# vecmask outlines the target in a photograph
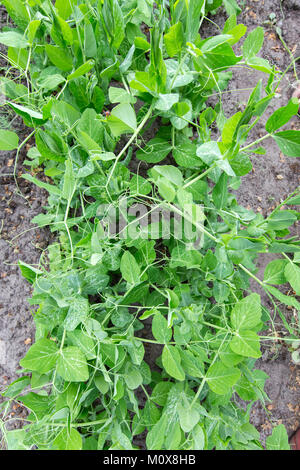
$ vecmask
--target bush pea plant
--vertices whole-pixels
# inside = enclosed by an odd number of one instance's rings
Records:
[[[268,401],[263,385],[268,375],[254,366],[261,353],[261,342],[273,339],[258,334],[273,317],[248,284],[252,278],[266,291],[284,321],[293,341],[297,338],[277,304],[283,304],[299,310],[297,298],[282,293],[276,286],[287,283],[300,295],[300,242],[288,231],[300,216],[294,209],[280,210],[282,206],[300,204],[300,193],[296,190],[266,218],[239,205],[233,192],[252,168],[249,155],[266,153],[260,143],[273,138],[286,157],[300,156],[300,131],[280,129],[298,112],[298,101],[291,101],[267,119],[265,136],[249,144],[248,136],[274,97],[283,75],[258,55],[265,35],[261,26],[247,35],[245,26],[237,23],[238,6],[234,0],[222,1],[230,15],[221,34],[205,39],[198,33],[206,14],[220,6],[221,1],[83,0],[27,0],[2,0],[16,27],[9,26],[0,33],[0,42],[8,46],[7,59],[10,65],[0,84],[8,106],[32,129],[23,143],[13,131],[0,130],[0,148],[18,151],[34,136],[35,143],[28,151],[24,178],[49,192],[48,205],[32,222],[56,233],[56,240],[42,255],[38,267],[19,262],[22,273],[34,288],[31,300],[37,339],[20,363],[24,374],[4,391],[2,430],[8,449],[138,449],[136,437],[145,431],[147,449],[263,449],[257,430],[248,421],[255,400]],[[241,66],[264,72],[268,83],[257,82],[244,109],[228,118],[223,112],[222,95],[234,68]],[[30,411],[22,430],[5,430],[6,415],[13,400],[22,404]],[[281,424],[267,440],[267,449],[288,449],[287,433]],[[255,261],[260,252],[282,254],[267,265],[263,280],[257,279]],[[218,97],[214,106],[209,106],[206,98],[212,94]],[[46,178],[37,178],[35,174],[43,166]],[[154,220],[150,216],[158,207],[161,216]],[[241,45],[239,56],[232,50],[235,43]],[[137,206],[146,209],[141,216],[134,210]],[[247,402],[246,408],[241,407],[238,397]]]

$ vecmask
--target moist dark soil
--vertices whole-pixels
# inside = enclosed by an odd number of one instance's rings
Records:
[[[0,172],[0,265],[1,296],[0,301],[0,389],[18,377],[19,361],[24,355],[34,339],[34,326],[32,312],[27,300],[31,293],[31,287],[22,276],[17,265],[19,259],[30,264],[38,263],[42,253],[50,241],[50,233],[45,229],[38,229],[30,223],[31,219],[42,211],[48,197],[44,191],[29,183],[20,177],[24,170],[22,163],[28,149],[24,148],[19,156],[14,177],[15,152],[0,152],[1,165]],[[260,432],[263,442],[273,426],[283,422],[290,434],[300,425],[300,367],[292,363],[290,351],[283,342],[274,343],[268,342],[263,347],[263,357],[256,362],[256,367],[265,371],[270,377],[266,383],[266,391],[271,400],[265,407],[258,403],[254,405],[252,413],[252,422]],[[244,177],[240,188],[237,192],[238,201],[244,206],[267,215],[299,185],[300,173],[300,163],[297,159],[284,157],[270,139],[264,142],[267,155],[252,155],[253,171]],[[294,57],[300,56],[299,40],[300,6],[299,0],[246,0],[238,20],[246,25],[249,31],[260,25],[265,28],[265,41],[261,56],[267,59],[280,70],[284,70],[291,64],[291,57],[274,29],[280,27],[283,40]],[[225,113],[228,117],[241,109],[247,100],[252,88],[260,78],[265,79],[260,72],[236,68],[228,89],[223,95]],[[277,95],[262,122],[252,131],[251,140],[257,139],[264,135],[264,124],[269,115],[276,109],[286,104],[297,86],[297,79],[292,66],[282,81]],[[15,406],[9,417],[13,427],[19,427],[26,413],[22,407]],[[146,360],[152,368],[160,351],[146,344]],[[219,31],[207,20],[202,27],[203,36],[208,36]],[[269,255],[264,255],[260,258],[258,277],[262,276],[265,265],[273,258]],[[30,132],[16,119],[13,124],[22,139]],[[273,307],[266,295],[253,284],[252,288],[261,294],[263,303],[272,313]],[[210,18],[222,28],[226,18],[221,9],[218,14]],[[297,321],[294,310],[285,310],[285,314],[289,321]],[[284,332],[281,321],[275,318],[275,327],[280,337]],[[0,6],[0,17],[1,27],[6,24],[6,14],[4,8]],[[300,130],[300,120],[298,116],[288,126]],[[147,337],[151,337],[151,327],[147,323],[141,333]],[[145,437],[141,435],[135,440],[135,444],[143,447]],[[148,132],[144,137],[151,138],[155,133],[153,128],[153,134]],[[0,69],[5,66],[5,61],[0,58]],[[133,160],[131,169],[138,168],[137,163]],[[295,227],[293,234],[299,234],[299,227]],[[297,64],[296,71],[300,76],[300,68]]]

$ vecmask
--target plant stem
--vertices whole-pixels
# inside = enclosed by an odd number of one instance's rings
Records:
[[[264,286],[265,286],[263,282],[254,275],[245,267],[241,264],[237,265],[242,269],[251,277],[257,282],[264,288]]]
[[[117,156],[111,171],[108,177],[107,183],[106,184],[106,188],[107,188],[114,172],[117,164],[119,160],[121,157],[136,138],[145,124],[149,118],[151,114],[153,109],[153,105],[151,105],[149,109],[139,125],[136,130],[126,144],[122,149]]]
[[[259,139],[258,139],[254,142],[253,142],[250,144],[240,149],[240,151],[244,151],[256,145],[266,139],[272,136],[271,135],[269,132],[268,134],[267,134]]]
[[[196,182],[204,177],[212,170],[216,167],[216,163],[215,163],[205,171],[196,177],[192,180],[187,183],[183,186],[183,189],[185,189]]]

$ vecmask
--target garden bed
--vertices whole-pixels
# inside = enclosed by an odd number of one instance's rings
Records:
[[[16,373],[19,361],[34,341],[34,328],[31,311],[26,299],[31,295],[30,285],[22,276],[17,265],[19,259],[28,264],[38,263],[41,253],[54,238],[47,229],[37,229],[30,225],[31,219],[42,211],[47,202],[47,193],[21,178],[26,151],[33,142],[29,141],[26,148],[21,151],[18,161],[14,169],[14,152],[1,152],[1,191],[0,198],[2,225],[0,244],[1,265],[1,289],[3,293],[0,306],[0,387],[4,387],[19,376]],[[259,403],[255,404],[251,416],[251,421],[259,431],[263,442],[276,424],[284,424],[290,434],[300,425],[300,369],[291,360],[291,353],[284,342],[277,343],[265,342],[263,346],[263,355],[257,362],[256,367],[264,371],[270,377],[267,381],[265,389],[271,400],[266,409]],[[253,168],[250,174],[242,178],[243,182],[240,189],[236,191],[237,197],[240,204],[266,216],[299,185],[299,175],[300,163],[295,159],[283,156],[274,141],[268,141],[265,147],[267,151],[266,155],[256,155],[251,157]],[[291,59],[275,30],[276,26],[281,28],[283,40],[294,55],[298,56],[300,10],[296,1],[288,0],[247,0],[238,20],[248,26],[248,32],[260,25],[265,26],[265,40],[261,55],[283,71],[290,63]],[[263,74],[254,70],[237,69],[224,95],[225,113],[228,117],[240,110],[246,103],[253,86]],[[296,79],[291,68],[282,83],[280,89],[261,125],[252,130],[251,139],[256,140],[262,136],[265,122],[275,109],[286,105],[296,85]],[[18,405],[11,410],[10,418],[18,418],[11,425],[16,428],[21,427],[26,411]],[[145,360],[152,368],[161,350],[146,344]],[[272,305],[264,292],[253,283],[252,288],[261,295],[263,304],[272,310]],[[271,260],[273,255],[265,255],[260,258],[260,270],[257,276],[261,278],[265,266]],[[210,36],[217,31],[209,22],[204,22],[202,29],[205,35]],[[220,12],[211,19],[222,27],[225,21],[224,12]],[[146,320],[144,329],[139,332],[145,338],[151,338],[151,328]],[[17,120],[14,124],[19,135],[26,137],[26,131],[22,126],[21,121]],[[299,117],[294,117],[287,127],[300,130]],[[276,327],[280,336],[284,330],[282,323],[276,319]],[[136,445],[144,446],[144,435],[136,438]],[[288,319],[293,315],[293,310],[285,309],[284,312]],[[6,22],[4,8],[1,7],[2,23]],[[146,139],[153,137],[149,132]],[[15,169],[16,179],[12,176]],[[41,178],[41,173],[37,172],[37,176]],[[297,227],[292,234],[297,234]]]

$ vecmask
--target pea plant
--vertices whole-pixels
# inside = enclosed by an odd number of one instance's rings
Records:
[[[295,296],[283,294],[276,286],[287,283],[300,296],[300,241],[289,231],[300,215],[293,207],[300,203],[299,188],[267,217],[239,205],[233,190],[239,189],[241,178],[252,170],[250,155],[264,156],[263,140],[273,139],[286,157],[300,156],[300,131],[280,130],[298,111],[298,99],[275,111],[266,122],[266,133],[259,140],[248,142],[250,133],[274,97],[284,75],[258,55],[265,36],[260,26],[248,35],[244,24],[237,24],[238,4],[233,0],[178,0],[162,1],[142,0],[55,0],[1,0],[15,25],[9,24],[0,34],[0,42],[7,46],[8,73],[1,79],[1,90],[7,99],[3,105],[12,109],[30,129],[27,139],[20,143],[16,132],[0,130],[0,149],[17,150],[16,163],[24,143],[30,143],[23,177],[49,192],[48,206],[32,221],[40,227],[49,226],[57,240],[43,252],[38,267],[19,262],[22,273],[34,288],[30,303],[36,328],[35,342],[21,361],[21,376],[3,391],[1,430],[8,449],[96,449],[138,449],[144,435],[146,449],[198,450],[207,449],[263,449],[258,430],[248,421],[254,401],[269,401],[263,387],[268,375],[254,367],[263,343],[277,338],[260,334],[274,318],[249,285],[252,279],[268,294],[290,334],[290,342],[297,340],[296,325],[291,326],[278,306],[282,304],[299,311],[300,305]],[[221,98],[235,66],[262,71],[268,79],[256,84],[244,109],[226,118]],[[198,33],[205,17],[223,3],[229,16],[220,34],[205,39]],[[7,416],[12,402],[18,402],[30,410],[21,430],[7,430]],[[267,440],[267,449],[289,449],[285,426],[278,425]],[[282,254],[266,266],[263,281],[256,276],[256,260],[261,252]],[[209,104],[208,95],[215,95],[214,104]],[[44,177],[35,176],[43,167]]]

